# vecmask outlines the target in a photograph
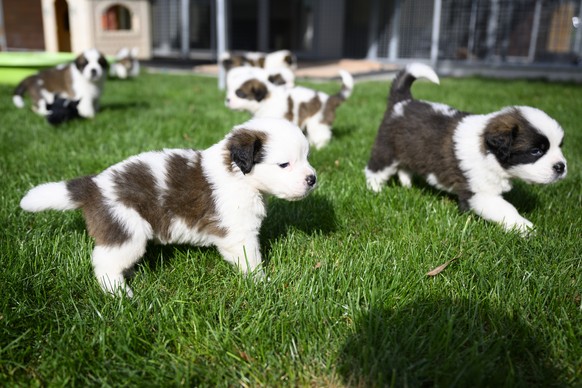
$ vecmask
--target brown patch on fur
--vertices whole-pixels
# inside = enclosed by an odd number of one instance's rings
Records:
[[[286,113],[285,114],[284,118],[291,122],[293,122],[294,116],[293,112],[294,104],[293,100],[290,95],[287,99],[287,104],[288,108]]]
[[[43,98],[41,90],[44,89],[51,93],[58,94],[64,98],[73,99],[75,95],[72,85],[72,78],[70,65],[60,69],[56,68],[45,69],[34,75],[28,77],[21,81],[12,94],[22,96],[27,92],[35,107],[38,107],[38,102]]]
[[[324,107],[323,112],[323,117],[321,122],[330,126],[332,125],[335,119],[335,112],[338,107],[346,100],[339,95],[333,95],[328,98]]]
[[[87,176],[68,181],[66,185],[72,200],[81,206],[89,235],[95,239],[96,245],[121,245],[130,239],[130,235],[126,230],[110,213],[110,209],[101,193],[100,189],[94,181],[92,176]]]
[[[151,226],[154,232],[164,240],[169,240],[169,228],[171,220],[168,213],[164,212],[160,203],[161,195],[154,176],[149,166],[143,162],[137,162],[127,164],[123,170],[114,172],[113,180],[115,184],[115,190],[120,202],[124,205],[137,211],[141,217],[147,221]]]
[[[459,123],[468,114],[457,111],[453,116],[446,116],[434,111],[433,107],[425,102],[413,100],[403,107],[404,112],[403,116],[393,116],[391,110],[386,111],[375,141],[367,167],[372,171],[379,171],[398,162],[398,168],[406,171],[415,173],[425,178],[432,173],[441,185],[459,196],[461,203],[472,195],[469,190],[467,180],[456,159],[453,135]]]
[[[173,155],[169,157],[167,167],[167,177],[166,182],[168,190],[163,200],[164,211],[173,216],[180,217],[190,227],[206,233],[222,237],[226,236],[228,231],[223,227],[219,225],[218,215],[212,195],[213,189],[203,173],[201,166],[201,155],[199,152],[200,158],[196,161],[180,155]]]
[[[256,79],[252,79],[243,83],[238,90],[238,91],[242,92],[244,97],[240,97],[242,98],[249,99],[253,99],[257,101],[261,101],[269,97],[268,87],[262,82]]]
[[[285,85],[286,83],[285,78],[284,80],[283,76],[279,73],[271,75],[268,77],[268,81],[275,85],[281,86],[279,85]]]
[[[202,232],[222,237],[226,235],[227,231],[219,225],[211,188],[202,171],[199,160],[193,160],[180,155],[168,155],[167,164],[166,192],[161,191],[149,166],[142,162],[131,163],[122,170],[115,173],[114,180],[118,197],[123,204],[137,211],[151,226],[156,235],[163,241],[171,241],[170,228],[172,222],[175,218],[179,218],[185,222],[187,226]]]
[[[521,113],[518,108],[513,108],[490,119],[484,130],[481,148],[481,152],[494,154],[498,162],[505,168],[519,164],[535,163],[542,155],[532,155],[531,150],[535,148],[545,153],[550,148],[550,143],[546,136],[539,132]]]
[[[316,114],[320,110],[322,105],[321,101],[316,94],[312,99],[305,103],[301,103],[299,106],[298,119],[298,125],[301,129],[305,121],[306,120]]]

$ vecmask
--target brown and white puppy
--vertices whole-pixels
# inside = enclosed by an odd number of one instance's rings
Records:
[[[227,85],[227,94],[225,104],[229,109],[249,111],[255,117],[267,117],[284,118],[298,125],[305,133],[310,143],[319,149],[328,144],[332,136],[331,127],[335,119],[335,110],[351,95],[353,88],[353,77],[347,72],[341,69],[342,88],[337,94],[330,96],[325,93],[298,86],[291,88],[285,88],[274,85],[270,82],[268,72],[256,69],[251,73],[241,72],[240,76],[234,77],[229,77]]]
[[[111,64],[110,71],[109,75],[115,78],[123,79],[137,77],[140,71],[140,65],[137,56],[138,52],[138,48],[134,46],[131,50],[127,48],[123,48],[118,51],[115,57],[115,61]]]
[[[80,100],[77,109],[81,117],[92,118],[98,109],[98,105],[109,66],[105,57],[97,49],[89,49],[82,53],[72,62],[42,71],[26,78],[18,84],[13,93],[13,103],[20,108],[24,107],[23,95],[27,94],[32,101],[34,111],[42,115],[48,115],[46,105],[54,102],[46,100],[56,95],[71,100]]]
[[[309,145],[299,128],[285,120],[275,119],[254,119],[234,128],[223,140],[206,150],[174,149],[139,154],[115,165],[96,175],[40,185],[30,190],[19,204],[26,211],[36,212],[50,209],[59,210],[82,209],[89,234],[96,240],[92,260],[96,277],[104,291],[114,293],[121,289],[131,296],[132,292],[126,285],[123,273],[134,265],[144,254],[148,240],[156,240],[162,243],[191,244],[201,246],[216,246],[225,260],[237,266],[245,273],[257,270],[256,274],[262,277],[260,245],[258,237],[262,221],[266,215],[265,194],[293,201],[302,199],[316,187],[316,173],[308,161]]]
[[[255,52],[240,52],[226,53],[221,56],[220,62],[221,64],[227,72],[233,68],[242,66],[263,68],[266,69],[272,69],[285,67],[293,70],[297,68],[297,58],[290,50],[280,50],[271,53]]]
[[[462,112],[443,104],[415,100],[410,93],[411,84],[418,78],[425,78],[438,84],[439,78],[430,67],[414,62],[398,73],[392,85],[388,99],[388,105],[369,159],[365,172],[368,187],[377,192],[381,191],[384,185],[393,175],[397,173],[402,186],[411,187],[411,174],[417,174],[425,178],[429,184],[458,196],[460,210],[471,210],[485,219],[499,223],[507,230],[516,230],[526,236],[534,225],[519,214],[515,207],[505,200],[501,194],[512,189],[511,179],[517,178],[529,183],[550,184],[565,177],[567,172],[566,161],[561,150],[564,134],[559,124],[539,109],[522,106],[507,107],[493,113],[480,115]]]

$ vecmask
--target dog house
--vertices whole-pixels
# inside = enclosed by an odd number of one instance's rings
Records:
[[[150,4],[148,0],[42,0],[43,21],[45,44],[46,50],[51,52],[68,51],[77,53],[89,48],[95,47],[107,55],[113,55],[122,48],[137,48],[139,59],[149,59],[151,55]]]

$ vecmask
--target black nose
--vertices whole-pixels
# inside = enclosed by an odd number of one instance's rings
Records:
[[[96,77],[97,75],[97,70],[95,69],[91,69],[91,77]]]
[[[306,177],[306,181],[308,185],[308,186],[313,187],[316,183],[316,176],[314,175],[310,175]]]
[[[565,169],[565,164],[561,162],[554,164],[553,168],[556,173],[560,175],[564,173]]]

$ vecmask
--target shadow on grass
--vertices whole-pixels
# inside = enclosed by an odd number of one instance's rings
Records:
[[[528,185],[522,182],[516,182],[513,187],[513,189],[508,192],[503,194],[504,199],[513,205],[517,209],[519,213],[528,213],[538,208],[538,197],[528,187]],[[449,193],[438,189],[430,185],[422,178],[418,176],[413,176],[413,186],[421,189],[427,193],[439,198],[447,198],[458,203],[458,197],[454,194]],[[400,186],[400,183],[397,177],[393,177],[389,180],[388,185]]]
[[[151,107],[150,103],[146,101],[133,101],[131,102],[115,102],[105,103],[100,106],[100,111],[119,111],[137,109],[147,109]]]
[[[364,386],[470,386],[474,387],[489,386],[553,386],[558,384],[559,371],[551,365],[549,351],[540,340],[541,335],[537,333],[517,316],[474,300],[428,297],[394,310],[379,308],[364,312],[355,322],[355,331],[344,345],[339,356],[338,370],[347,385]]]
[[[290,228],[299,230],[309,235],[316,233],[329,234],[336,230],[337,222],[335,211],[331,202],[325,197],[315,193],[300,201],[295,201],[291,202],[275,198],[271,198],[268,205],[267,216],[263,223],[261,230],[261,240],[272,240],[287,234]]]

